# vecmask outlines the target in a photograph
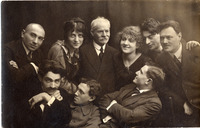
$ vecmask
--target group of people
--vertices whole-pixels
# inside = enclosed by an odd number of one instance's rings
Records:
[[[64,40],[59,40],[55,42],[49,50],[47,57],[44,57],[40,48],[45,38],[45,30],[40,24],[34,23],[29,23],[21,33],[21,39],[7,43],[3,49],[3,67],[4,71],[3,96],[3,123],[4,127],[13,128],[41,128],[125,128],[139,126],[147,127],[154,126],[200,126],[199,118],[200,100],[200,48],[200,44],[195,41],[186,42],[182,37],[181,29],[178,22],[171,20],[162,23],[152,18],[148,18],[137,26],[128,26],[123,28],[116,36],[116,41],[119,45],[120,51],[108,45],[110,37],[110,29],[111,25],[109,20],[103,17],[98,17],[91,22],[91,28],[90,32],[92,39],[86,41],[87,33],[85,21],[77,17],[69,20],[64,23]]]

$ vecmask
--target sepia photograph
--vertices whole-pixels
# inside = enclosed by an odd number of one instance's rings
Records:
[[[200,0],[80,0],[22,1],[1,1],[1,118],[1,128],[127,128],[150,127],[200,127]]]

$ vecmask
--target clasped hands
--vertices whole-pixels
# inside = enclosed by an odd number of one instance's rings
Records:
[[[54,98],[57,99],[59,101],[63,100],[63,97],[61,95],[59,90],[55,90],[57,91],[52,95],[50,95],[45,92],[40,93],[36,95],[29,99],[29,101],[28,101],[31,106],[31,108],[33,108],[35,104],[41,101],[44,101],[48,103],[52,97],[56,97]]]

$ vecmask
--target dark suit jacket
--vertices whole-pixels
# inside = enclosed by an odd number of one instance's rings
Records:
[[[199,109],[200,109],[200,59],[200,47],[196,47],[191,50],[186,50],[185,46],[185,42],[186,41],[182,40],[182,57],[181,68],[179,68],[177,64],[175,62],[170,54],[166,52],[164,52],[158,57],[156,61],[158,62],[163,69],[165,71],[166,75],[165,89],[161,90],[163,94],[164,93],[173,97],[175,102],[175,108],[180,111],[180,108],[183,112],[183,106],[184,102],[188,101],[193,106]]]
[[[117,50],[113,48],[108,45],[106,45],[105,51],[103,56],[102,63],[100,60],[98,55],[97,54],[93,45],[93,43],[89,43],[91,44],[87,44],[80,49],[80,59],[81,66],[80,68],[81,72],[81,76],[84,77],[92,78],[100,82],[104,94],[115,90],[115,84],[116,78],[115,74],[114,63],[113,58],[115,53],[116,55],[117,51]]]
[[[63,98],[63,100],[62,101],[58,101],[56,98],[52,105],[50,106],[48,106],[46,102],[42,101],[36,104],[35,105],[31,110],[31,108],[28,102],[29,99],[26,100],[21,108],[23,108],[24,109],[20,109],[19,113],[18,112],[18,120],[20,124],[19,126],[22,128],[65,128],[65,125],[67,125],[71,119],[71,113],[69,103],[69,98],[71,98],[71,95],[68,95],[64,90],[60,90],[60,93]],[[41,110],[40,106],[43,102],[44,107],[44,111]],[[20,112],[22,113],[20,114],[19,114]],[[41,91],[40,94],[42,91],[41,89]]]
[[[152,60],[148,57],[147,57],[142,54],[134,63],[130,65],[129,69],[127,69],[124,65],[122,57],[122,54],[120,53],[118,54],[116,54],[114,58],[116,71],[116,77],[117,75],[116,84],[117,90],[126,85],[132,83],[132,82],[136,75],[135,73],[142,68],[145,64],[150,63],[152,63]]]
[[[39,83],[39,80],[38,81],[37,75],[34,68],[30,63],[30,62],[27,57],[25,50],[22,44],[22,40],[17,40],[19,41],[13,41],[9,43],[6,44],[3,50],[3,58],[4,62],[3,63],[3,67],[5,68],[4,73],[4,83],[5,83],[4,87],[8,89],[6,90],[13,91],[15,92],[10,94],[14,94],[15,100],[20,100],[24,97],[28,96],[32,96],[31,92],[33,92],[39,88],[40,88],[39,84],[38,87],[37,87],[35,83]],[[33,52],[32,57],[32,62],[38,66],[41,62],[43,58],[43,55],[40,50],[37,50]],[[19,68],[18,69],[11,66],[9,62],[12,60],[15,61],[17,64]],[[34,85],[34,86],[31,85],[35,84]]]
[[[124,126],[124,123],[129,126],[129,125],[134,126],[134,125],[138,126],[139,125],[144,126],[148,124],[146,124],[149,120],[153,120],[158,114],[162,107],[160,99],[159,99],[157,94],[154,90],[141,93],[137,95],[133,96],[130,95],[133,94],[129,92],[132,92],[136,87],[136,85],[134,84],[130,84],[121,88],[120,91],[118,91],[108,94],[101,98],[99,103],[102,119],[106,117],[108,114],[112,116],[113,118],[117,120],[116,124],[123,124]],[[107,107],[108,107],[112,100],[116,100],[118,102],[112,106],[108,111],[108,112],[105,111]]]

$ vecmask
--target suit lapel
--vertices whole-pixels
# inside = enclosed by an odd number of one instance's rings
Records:
[[[17,42],[17,46],[16,50],[17,48],[16,57],[15,59],[21,62],[18,62],[20,66],[22,64],[23,66],[23,64],[28,62],[27,56],[24,48],[22,44],[22,42],[20,42],[21,40]]]
[[[165,53],[165,60],[167,60],[164,66],[166,65],[167,69],[166,70],[171,72],[177,76],[180,74],[181,70],[178,66],[174,61],[172,57],[169,53]]]
[[[154,95],[154,91],[147,91],[149,92],[144,92],[134,96],[130,96],[130,97],[123,100],[122,102],[123,106],[127,107],[127,106],[131,105],[136,104],[136,103],[139,99],[143,99],[145,100],[141,100],[139,101],[145,102],[146,100],[145,99],[152,97]],[[137,104],[138,106],[138,103]]]
[[[87,59],[88,57],[88,62],[89,62],[96,72],[98,72],[101,64],[100,60],[98,56],[92,43],[88,45],[88,51],[86,53]]]

